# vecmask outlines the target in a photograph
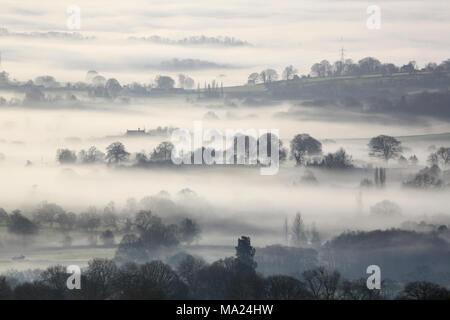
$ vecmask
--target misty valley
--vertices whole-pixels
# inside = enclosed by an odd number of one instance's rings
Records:
[[[333,281],[333,298],[363,297],[392,299],[403,293],[405,284],[425,281],[444,287],[449,285],[449,233],[448,197],[450,178],[448,171],[450,133],[420,133],[423,121],[440,126],[440,120],[419,120],[399,125],[364,122],[363,116],[357,121],[335,121],[327,108],[315,107],[314,111],[321,119],[308,120],[280,117],[278,113],[311,109],[286,99],[275,101],[266,106],[247,106],[240,94],[203,100],[194,90],[178,93],[177,97],[142,97],[124,105],[108,99],[91,107],[62,107],[50,102],[2,108],[1,171],[3,180],[2,191],[0,269],[5,279],[18,288],[29,283],[47,283],[50,289],[66,265],[79,265],[87,276],[97,268],[108,268],[112,278],[131,268],[155,268],[171,275],[172,281],[182,288],[170,292],[154,279],[148,279],[157,290],[152,293],[135,293],[157,298],[191,297],[208,299],[239,298],[242,293],[258,299],[265,297],[255,288],[281,282],[297,287],[293,298],[325,298],[324,293],[308,290],[308,281]],[[276,175],[261,175],[259,163],[251,165],[244,151],[244,164],[229,163],[173,164],[171,157],[172,148],[171,135],[177,127],[193,130],[195,121],[201,121],[204,128],[279,128],[280,140],[265,139],[278,144],[279,169]],[[223,272],[233,279],[240,276],[239,267],[252,275],[248,280],[255,291],[242,291],[243,280],[219,283],[220,289],[208,286],[208,273]],[[372,292],[365,287],[366,267],[377,264],[382,270],[382,290]],[[246,136],[243,130],[221,157],[236,157],[238,140],[242,138],[247,154],[251,139],[260,148],[263,136]],[[115,290],[105,293],[89,292],[96,298],[108,298]],[[60,294],[71,298],[71,293],[65,289]],[[201,151],[211,148],[205,141]]]
[[[431,0],[428,9],[420,0],[411,8],[396,0],[377,34],[358,19],[367,9],[360,1],[350,1],[346,9],[325,1],[277,4],[276,12],[265,5],[236,4],[199,6],[179,3],[134,3],[139,12],[123,4],[105,4],[101,9],[91,4],[70,7],[67,25],[59,26],[58,13],[47,2],[35,10],[9,3],[4,27],[0,31],[0,300],[450,300],[450,61],[444,37],[435,35],[448,26],[446,13]],[[214,317],[217,308],[231,314],[249,305],[194,305],[178,304],[180,314]],[[394,12],[405,19],[414,32],[391,21]],[[415,22],[424,10],[442,18]],[[271,307],[259,301],[255,306]],[[339,19],[324,13],[335,12]]]

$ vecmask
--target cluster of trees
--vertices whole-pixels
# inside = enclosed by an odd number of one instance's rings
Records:
[[[131,155],[126,149],[123,143],[119,142],[114,142],[107,147],[105,154],[94,146],[86,150],[82,150],[78,152],[65,148],[57,150],[56,159],[61,164],[75,164],[73,163],[90,164],[99,163],[118,164],[123,163],[129,160]],[[270,158],[272,154],[272,143],[278,143],[279,155],[279,161],[282,162],[287,158],[287,150],[283,147],[283,143],[274,135],[268,133],[256,139],[249,136],[244,136],[237,134],[234,138],[233,149],[231,153],[235,163],[238,156],[238,145],[242,139],[245,145],[245,161],[248,161],[250,145],[254,145],[258,149],[263,140],[267,145],[266,153]],[[171,163],[172,153],[174,149],[174,144],[168,141],[163,141],[154,148],[148,155],[144,152],[136,152],[132,157],[136,165],[141,166],[154,163]],[[191,162],[193,164],[194,154],[200,152],[203,160],[205,152],[209,152],[213,157],[215,154],[215,149],[202,147],[190,153]]]
[[[440,168],[436,165],[432,165],[431,167],[427,167],[421,170],[416,174],[404,182],[404,186],[416,188],[428,189],[439,188],[443,187],[445,185],[442,179],[442,172]]]
[[[341,148],[335,152],[322,155],[322,143],[308,134],[297,134],[290,142],[290,158],[295,160],[296,165],[302,165],[333,169],[344,169],[353,167],[351,156],[347,154],[345,150]],[[104,162],[118,164],[129,160],[131,154],[126,149],[122,142],[114,142],[108,146],[105,154],[94,146],[86,150],[81,150],[77,156],[76,152],[68,149],[57,149],[57,161],[63,164],[74,163],[78,162],[84,164],[100,163]],[[399,159],[399,164],[408,163],[407,159],[402,155],[403,149],[400,141],[391,136],[384,135],[380,135],[371,139],[368,145],[369,151],[369,155],[383,160],[387,163],[392,159]],[[133,155],[137,165],[141,165],[151,162],[167,162],[171,160],[171,156],[174,146],[171,142],[163,141],[148,155],[140,151]],[[440,165],[445,169],[450,161],[450,148],[441,147],[440,149],[430,155],[429,162],[433,165]],[[274,140],[268,133],[268,136],[263,136],[256,140],[249,136],[244,136],[246,153],[248,156],[249,150],[249,146],[253,144],[258,147],[261,139],[271,139],[271,143],[268,143],[268,156],[272,155],[270,149]],[[284,148],[281,140],[275,139],[279,141],[279,158],[281,162],[287,159],[287,150]],[[416,165],[418,160],[416,155],[410,155],[409,161],[412,165]],[[236,153],[239,136],[234,137],[234,148]],[[208,148],[203,148],[199,152],[203,152]],[[196,151],[193,151],[191,157],[193,158]],[[210,149],[212,155],[216,151]]]
[[[356,63],[349,59],[342,61],[341,60],[337,61],[332,64],[326,60],[323,60],[319,63],[315,63],[311,68],[311,75],[319,77],[353,76],[369,75],[380,74],[385,76],[397,73],[409,73],[411,74],[420,71],[438,73],[450,71],[450,59],[447,60],[438,65],[435,63],[428,63],[421,69],[419,69],[415,61],[411,61],[402,66],[397,66],[391,63],[381,63],[378,59],[371,57],[365,57]]]
[[[121,86],[117,80],[113,78],[107,80],[101,76],[97,75],[91,79],[92,85],[88,91],[91,96],[108,98],[113,99],[117,98],[120,95],[124,96],[133,95],[145,95],[149,93],[153,90],[165,91],[169,91],[175,88],[176,81],[172,77],[165,75],[159,75],[155,78],[154,85],[150,85],[146,86],[135,82],[124,86]],[[178,74],[178,88],[183,89],[193,89],[195,85],[195,81],[190,77],[184,74]],[[94,70],[89,72],[95,72]]]
[[[146,96],[154,92],[174,90],[176,82],[171,76],[161,75],[156,76],[154,83],[146,84],[135,82],[123,85],[115,78],[106,78],[94,70],[89,70],[86,76],[86,82],[66,83],[64,84],[59,82],[52,76],[47,75],[39,76],[32,80],[22,83],[11,81],[8,73],[4,71],[0,73],[0,86],[16,88],[26,93],[23,101],[17,98],[13,98],[8,101],[4,98],[0,96],[0,105],[16,105],[32,103],[63,101],[77,101],[78,99],[74,93],[67,93],[67,90],[78,91],[86,91],[90,97],[98,97],[110,100],[114,100],[119,97],[125,101],[132,96]],[[178,88],[183,89],[190,90],[195,87],[195,81],[187,75],[183,74],[178,74]],[[44,92],[52,92],[48,95]]]
[[[352,158],[342,148],[335,152],[322,156],[322,143],[308,134],[298,134],[290,141],[290,150],[291,158],[294,159],[297,165],[306,165],[327,168],[344,169],[353,167]],[[402,152],[401,142],[392,136],[381,135],[371,139],[368,146],[369,148],[369,155],[385,160],[387,162],[391,159],[398,158]],[[414,159],[417,159],[414,154]]]
[[[106,147],[106,154],[101,151],[94,146],[91,147],[87,150],[81,150],[77,156],[76,152],[68,149],[58,149],[56,157],[57,161],[62,164],[69,164],[78,162],[84,164],[88,164],[101,163],[105,162],[118,164],[125,161],[129,160],[130,153],[126,151],[125,146],[120,142],[115,142]]]
[[[259,73],[255,72],[256,73],[251,73],[248,77],[248,84],[256,84],[257,82],[261,82],[265,84],[268,83],[278,80],[279,76],[276,70],[272,69],[269,68],[264,70]]]
[[[147,249],[149,254],[154,256],[157,250],[164,248],[174,248],[181,243],[191,243],[199,238],[201,230],[198,224],[194,219],[178,217],[178,224],[164,224],[160,218],[149,211],[139,211],[135,217],[125,212],[118,213],[112,201],[100,212],[94,207],[90,207],[84,212],[77,214],[66,211],[57,204],[43,202],[29,215],[25,215],[17,209],[10,214],[0,207],[0,225],[5,225],[10,233],[21,237],[24,245],[34,237],[41,228],[49,228],[57,230],[63,235],[62,243],[64,247],[71,247],[73,238],[69,235],[74,231],[80,231],[88,234],[88,241],[90,245],[97,245],[98,240],[102,241],[103,245],[108,246],[114,245],[116,236],[125,234],[119,248],[119,255],[129,255],[128,247],[133,247],[143,251],[138,254],[144,259],[139,261],[148,261],[148,257],[144,256]]]
[[[415,61],[411,61],[402,66],[397,66],[392,63],[381,63],[378,59],[371,57],[366,57],[356,62],[351,59],[341,60],[331,63],[327,60],[324,60],[311,66],[310,76],[322,78],[329,77],[349,76],[378,75],[389,76],[398,73],[407,73],[412,74],[418,72],[431,72],[435,74],[439,74],[450,71],[450,58],[444,61],[438,65],[434,62],[430,62],[420,69]],[[248,84],[255,84],[259,82],[266,84],[277,80],[279,76],[276,70],[272,69],[266,69],[259,73],[253,73],[248,76]],[[282,80],[296,80],[300,79],[297,69],[291,65],[285,67],[282,73]],[[307,77],[302,75],[302,78]]]
[[[307,166],[331,169],[344,169],[353,168],[352,157],[346,153],[346,151],[342,148],[333,153],[329,153],[325,155],[322,155],[322,143],[308,134],[297,134],[290,142],[290,158],[296,161],[296,165],[303,165]]]
[[[319,159],[313,159],[312,161],[308,162],[308,166],[323,168],[332,169],[347,169],[355,167],[352,163],[352,157],[346,153],[346,152],[342,147],[340,149],[333,153],[329,153],[325,155]]]
[[[3,223],[7,225],[8,232],[19,235],[24,236],[30,236],[34,235],[38,233],[38,225],[26,217],[18,210],[13,211],[9,216],[4,209],[0,209],[2,213],[2,217],[1,219]]]
[[[0,299],[94,299],[98,300],[125,299],[229,299],[242,300],[246,299],[303,300],[312,299],[335,300],[368,300],[387,299],[424,300],[450,300],[450,291],[434,283],[422,281],[408,283],[403,288],[397,289],[387,280],[382,281],[382,290],[369,290],[365,278],[353,280],[344,279],[339,271],[320,266],[307,270],[295,275],[276,275],[264,276],[256,271],[255,250],[251,245],[249,237],[242,236],[238,241],[235,256],[219,260],[208,265],[203,259],[183,253],[172,266],[157,260],[141,264],[130,262],[119,264],[113,260],[103,259],[92,259],[82,274],[80,290],[68,290],[66,284],[68,275],[64,266],[52,266],[41,272],[39,278],[31,282],[14,283],[14,279],[0,276]]]
[[[428,162],[430,165],[430,167],[426,167],[418,172],[418,173],[407,179],[403,184],[408,187],[429,189],[434,188],[441,188],[446,186],[445,182],[443,178],[443,172],[447,169],[450,162],[450,148],[445,147],[441,147],[430,154],[428,158]],[[430,149],[434,149],[434,145],[433,147]]]
[[[143,210],[138,212],[131,224],[131,227],[128,233],[124,235],[118,247],[115,259],[120,262],[132,261],[135,262],[143,262],[148,261],[162,253],[175,248],[181,243],[189,244],[199,238],[201,230],[199,226],[193,219],[185,218],[181,220],[178,224],[167,224],[163,223],[162,219],[148,210]]]
[[[99,75],[96,71],[92,70],[87,72],[86,80],[90,83],[95,87],[105,88],[104,95],[111,97],[116,97],[123,90],[130,93],[138,93],[143,94],[152,89],[153,87],[152,85],[148,86],[144,86],[134,82],[134,83],[129,84],[122,87],[118,81],[113,78],[106,80],[103,76]],[[158,75],[155,79],[154,87],[158,89],[162,89],[167,90],[175,88],[175,80],[169,76],[162,75]],[[187,75],[183,74],[178,74],[178,87],[185,89],[191,89],[195,87],[195,82],[192,78]]]
[[[438,166],[444,170],[446,170],[448,166],[450,163],[450,148],[448,147],[440,147],[437,151],[430,154],[428,158],[428,162],[432,165],[434,165]]]
[[[92,245],[97,245],[97,234],[96,230],[101,227],[108,228],[99,234],[100,239],[104,245],[114,245],[114,234],[112,230],[118,230],[119,216],[110,210],[113,205],[109,204],[105,209],[103,213],[99,213],[92,208],[85,212],[78,214],[71,212],[67,212],[61,207],[56,204],[44,202],[35,209],[31,215],[25,215],[19,210],[15,210],[8,214],[4,209],[0,208],[0,224],[6,225],[9,233],[17,235],[23,240],[23,244],[26,244],[33,236],[37,235],[41,228],[46,227],[58,230],[63,234],[63,238],[62,242],[63,246],[68,247],[72,245],[72,238],[69,233],[76,230],[90,233],[88,242]]]

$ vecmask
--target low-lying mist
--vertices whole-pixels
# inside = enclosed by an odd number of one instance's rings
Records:
[[[307,224],[314,223],[330,236],[347,229],[399,226],[401,222],[410,219],[422,219],[441,214],[448,214],[448,195],[446,191],[434,192],[409,190],[402,187],[400,183],[416,172],[417,168],[401,168],[393,160],[387,177],[388,185],[383,189],[360,189],[360,181],[373,176],[372,164],[377,165],[378,161],[369,157],[367,147],[368,137],[379,134],[406,135],[433,132],[435,127],[395,126],[378,124],[338,121],[324,117],[321,122],[274,117],[281,110],[288,110],[289,104],[268,106],[257,109],[250,107],[227,107],[218,105],[198,104],[194,105],[180,99],[153,99],[144,104],[125,106],[115,106],[108,110],[41,110],[8,108],[0,110],[0,152],[3,156],[0,166],[2,181],[0,206],[10,211],[17,209],[26,211],[44,201],[55,203],[70,211],[81,212],[90,206],[103,207],[112,200],[120,209],[129,198],[140,199],[166,190],[172,197],[185,187],[193,190],[202,201],[191,200],[189,212],[205,226],[201,243],[229,244],[231,239],[241,234],[254,235],[254,242],[258,245],[282,242],[284,220],[293,218],[296,212],[301,212]],[[278,128],[285,146],[289,146],[289,142],[295,134],[306,132],[323,141],[324,153],[344,148],[362,168],[344,171],[297,168],[291,159],[282,164],[276,176],[260,176],[259,170],[250,167],[226,168],[183,166],[176,168],[136,168],[101,165],[70,165],[56,163],[56,149],[63,148],[78,151],[94,145],[103,152],[109,144],[120,140],[130,153],[141,152],[150,153],[158,143],[171,137],[126,137],[126,129],[149,129],[161,126],[192,129],[194,120],[203,120],[204,127],[221,129]],[[402,209],[402,219],[380,221],[369,218],[370,207],[385,199],[396,202]],[[406,155],[417,155],[420,166],[425,167],[431,141],[405,140]],[[318,181],[313,185],[302,180],[308,170]],[[209,112],[215,112],[216,121],[204,116]],[[163,217],[168,212],[154,212]]]

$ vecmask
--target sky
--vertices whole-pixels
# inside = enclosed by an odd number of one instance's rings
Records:
[[[324,59],[335,61],[340,58],[340,48],[344,48],[345,57],[357,61],[366,56],[374,56],[381,60],[403,65],[414,59],[421,67],[429,61],[440,62],[449,58],[450,4],[445,0],[389,0],[385,1],[345,0],[316,0],[296,1],[292,0],[208,1],[144,1],[138,0],[120,1],[67,1],[45,0],[38,3],[20,0],[3,0],[0,12],[0,28],[6,28],[9,35],[0,35],[0,50],[2,54],[2,69],[18,80],[25,81],[46,74],[54,75],[59,81],[77,81],[84,80],[86,72],[92,69],[107,77],[116,77],[121,83],[134,81],[149,83],[159,74],[175,75],[180,72],[188,73],[198,82],[220,78],[225,86],[245,83],[248,73],[270,67],[280,70],[291,63],[303,74],[309,73],[311,65]],[[176,40],[198,35],[234,37],[251,43],[251,47],[220,47],[157,45],[145,42],[129,41],[128,37],[145,37],[157,35]],[[174,58],[208,61],[224,67],[214,68],[198,68],[194,70],[161,70],[160,62]],[[53,32],[76,32],[85,37],[95,37],[95,40],[51,39],[34,36],[24,38],[23,34]],[[80,30],[69,30],[67,24],[69,7],[74,5],[80,8]],[[366,22],[373,14],[366,10],[372,5],[380,7],[380,29],[369,29]]]

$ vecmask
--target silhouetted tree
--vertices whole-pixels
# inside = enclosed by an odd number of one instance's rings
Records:
[[[348,155],[344,149],[340,148],[339,150],[333,153],[329,153],[323,157],[318,164],[313,163],[310,165],[316,165],[320,167],[331,169],[346,169],[351,168],[353,167],[352,162],[352,157]]]
[[[422,281],[418,282],[414,282],[408,283],[402,291],[397,295],[396,299],[405,300],[450,300],[450,291],[445,288],[433,283]]]
[[[236,253],[237,261],[243,265],[248,267],[252,269],[256,268],[257,264],[254,260],[255,251],[257,251],[251,245],[250,237],[245,236],[241,236],[241,237],[238,241],[238,246],[234,248],[236,249]]]
[[[313,298],[312,294],[307,290],[304,284],[300,281],[292,277],[283,275],[275,275],[267,277],[266,281],[265,290],[265,298],[272,300],[305,300]]]
[[[89,164],[98,163],[102,162],[105,156],[105,154],[99,150],[94,146],[91,146],[87,151],[83,150],[81,150],[78,154],[78,160],[82,163]]]
[[[259,76],[263,83],[269,83],[277,80],[278,79],[278,75],[275,69],[266,69],[261,72]]]
[[[430,154],[428,161],[431,165],[437,165],[444,170],[445,170],[450,163],[450,148],[441,147],[435,152]]]
[[[127,160],[130,154],[126,151],[125,146],[120,142],[115,142],[111,144],[107,147],[107,149],[106,160],[110,163],[119,163]]]
[[[378,300],[382,298],[381,294],[381,290],[374,290],[368,289],[367,284],[367,279],[362,278],[355,280],[343,280],[341,286],[341,294],[340,292],[341,299],[348,300]]]
[[[162,299],[181,299],[186,298],[188,291],[187,286],[181,281],[176,273],[167,265],[160,261],[153,261],[140,266],[140,275],[141,287],[147,290],[151,287],[153,292],[158,288],[162,293]]]
[[[106,92],[109,98],[114,99],[119,95],[121,90],[122,90],[122,86],[120,84],[116,79],[112,78],[107,80],[105,86]]]
[[[159,89],[163,89],[168,90],[173,89],[175,82],[171,77],[167,76],[157,76],[156,80],[156,84]]]
[[[13,292],[9,284],[4,276],[0,276],[0,300],[7,300],[12,299],[13,295]]]
[[[297,68],[296,70],[292,65],[290,65],[284,68],[282,75],[283,80],[292,80],[294,77],[298,72]]]
[[[306,286],[315,299],[319,299],[332,300],[336,298],[337,291],[339,286],[340,274],[337,270],[331,271],[323,267],[319,267],[314,269],[306,271],[302,273],[303,280],[305,281]]]
[[[421,188],[440,188],[445,184],[441,178],[441,173],[442,173],[440,169],[437,165],[433,165],[433,166],[422,169],[418,173],[408,180],[404,182],[404,185],[408,187]]]
[[[69,291],[66,285],[66,283],[68,276],[66,272],[66,268],[60,264],[55,266],[51,266],[42,272],[40,276],[40,282],[48,288],[53,291],[53,294],[59,298],[57,299],[62,299],[66,297]]]
[[[259,74],[256,72],[252,73],[248,76],[248,83],[251,84],[256,84],[257,82],[260,78]]]
[[[65,213],[64,209],[60,206],[56,204],[44,202],[38,206],[33,216],[34,221],[38,223],[39,224],[47,224],[51,226],[49,227],[53,227],[53,223],[56,222],[57,217],[60,215],[65,214]]]
[[[177,272],[182,280],[189,285],[193,286],[196,279],[196,274],[207,265],[205,261],[201,258],[195,257],[188,254],[181,260],[176,269]]]
[[[371,139],[369,143],[369,155],[372,156],[381,158],[388,162],[390,159],[397,158],[402,152],[401,142],[396,139],[396,138],[389,136],[384,135],[380,135]]]
[[[171,159],[171,155],[173,148],[174,150],[174,146],[171,142],[165,141],[159,144],[153,151],[150,156],[150,160],[155,161],[170,161]]]
[[[360,73],[363,74],[375,74],[380,72],[381,65],[380,61],[375,58],[370,57],[366,57],[358,61]]]
[[[105,259],[100,259],[96,258],[88,262],[88,266],[84,274],[86,278],[84,285],[82,284],[84,295],[87,299],[103,300],[111,297],[114,293],[113,287],[112,285],[117,277],[118,269],[116,265],[113,260]]]
[[[12,212],[12,213],[9,217],[8,227],[8,231],[15,234],[25,237],[34,235],[38,233],[38,227],[34,223],[24,216],[23,216],[19,210],[16,210]]]
[[[295,159],[297,166],[305,163],[305,156],[317,155],[322,153],[322,144],[317,140],[312,137],[308,134],[297,134],[291,141],[290,145],[291,149],[291,157]]]
[[[75,163],[77,159],[75,152],[68,149],[58,149],[57,151],[57,155],[56,157],[58,162],[62,164]]]

